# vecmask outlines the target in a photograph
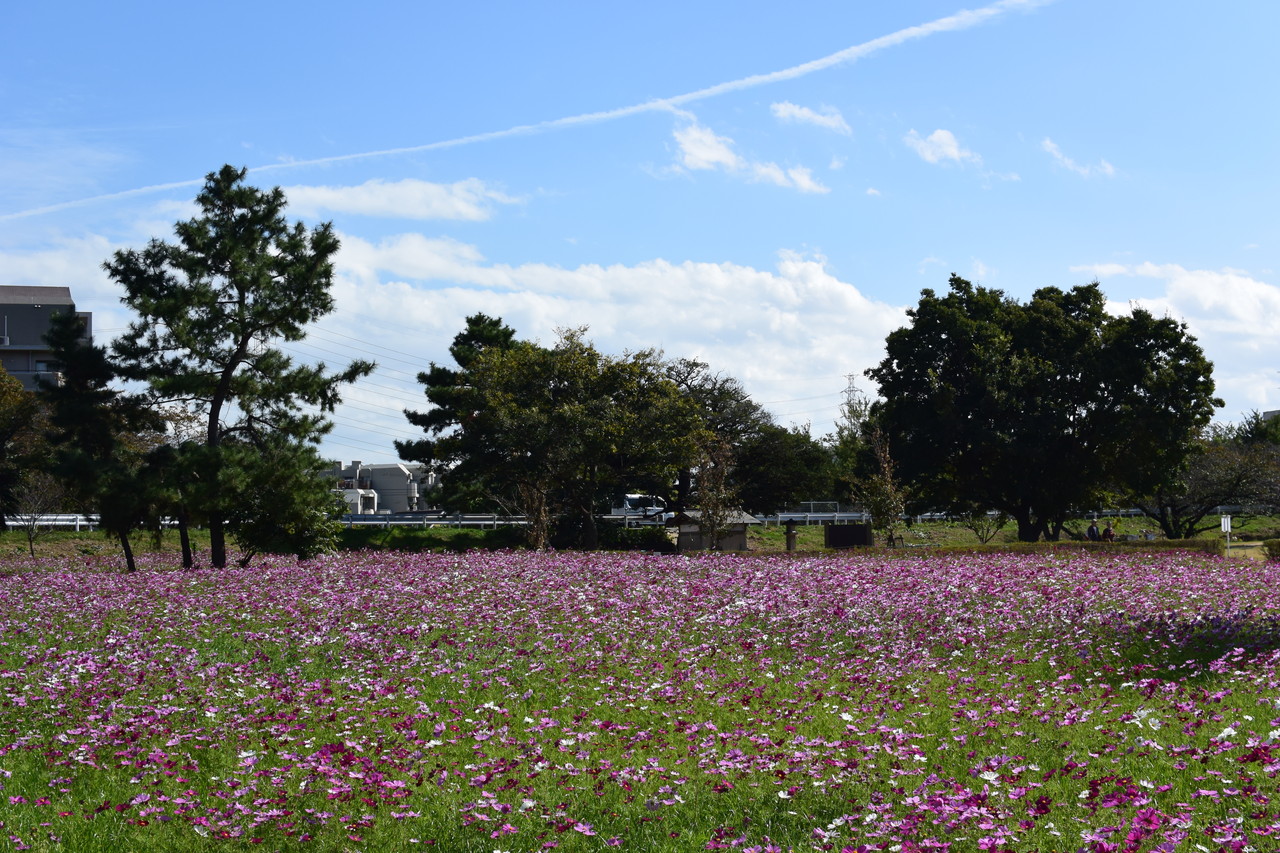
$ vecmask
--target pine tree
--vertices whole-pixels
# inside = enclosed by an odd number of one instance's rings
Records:
[[[331,375],[324,365],[298,365],[277,346],[305,338],[305,326],[332,311],[332,259],[339,245],[329,222],[308,231],[301,222],[290,224],[283,212],[287,201],[279,187],[267,192],[244,184],[246,170],[227,166],[209,175],[196,201],[201,214],[175,226],[176,243],[152,240],[145,249],[120,251],[103,266],[113,280],[125,287],[124,303],[140,317],[114,345],[113,352],[126,378],[146,382],[155,400],[186,406],[200,413],[205,426],[201,470],[190,472],[200,480],[200,514],[209,522],[212,565],[226,566],[226,523],[255,480],[236,469],[236,460],[246,447],[264,449],[282,440],[298,445],[315,444],[331,425],[324,416],[338,404],[340,387],[372,372],[373,364],[354,359],[344,371]],[[300,453],[276,456],[296,460],[310,458]],[[298,481],[282,472],[280,482]]]

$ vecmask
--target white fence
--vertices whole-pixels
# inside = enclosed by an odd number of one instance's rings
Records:
[[[77,531],[87,530],[91,531],[98,529],[99,519],[96,515],[62,514],[47,514],[37,515],[14,514],[6,516],[6,520],[12,528],[24,528],[29,527],[33,524],[39,528],[62,529],[69,529]]]

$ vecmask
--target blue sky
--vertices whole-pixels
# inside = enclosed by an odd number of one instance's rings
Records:
[[[1224,420],[1280,405],[1280,180],[1277,168],[1280,3],[1064,0],[963,5],[950,1],[799,3],[412,3],[26,4],[7,12],[0,48],[0,283],[67,285],[105,343],[130,320],[100,265],[114,250],[170,236],[173,221],[188,216],[202,177],[227,162],[250,167],[252,183],[285,187],[295,218],[332,221],[343,238],[334,291],[338,306],[293,353],[337,366],[353,356],[377,360],[378,373],[350,390],[322,450],[331,458],[391,461],[393,439],[416,437],[400,411],[423,404],[414,375],[445,352],[469,313],[499,315],[523,337],[553,342],[556,328],[583,326],[605,352],[660,346],[670,357],[697,357],[738,378],[783,424],[809,423],[815,437],[830,432],[848,375],[862,376],[925,286],[943,291],[951,271],[1024,300],[1037,288],[1099,281],[1117,313],[1137,304],[1186,322],[1214,363]]]

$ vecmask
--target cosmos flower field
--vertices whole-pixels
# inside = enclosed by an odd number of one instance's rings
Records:
[[[242,570],[185,572],[156,563],[131,576],[93,561],[25,568],[0,578],[0,850],[535,850],[940,851],[1242,851],[1280,848],[1280,566],[1186,554],[1102,556],[671,556],[479,552],[466,555],[344,554],[301,564],[283,560]]]

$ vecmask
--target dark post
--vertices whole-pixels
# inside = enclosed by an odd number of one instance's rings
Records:
[[[793,518],[785,522],[786,550],[789,552],[796,550],[797,538],[797,534],[796,527],[797,523]]]

